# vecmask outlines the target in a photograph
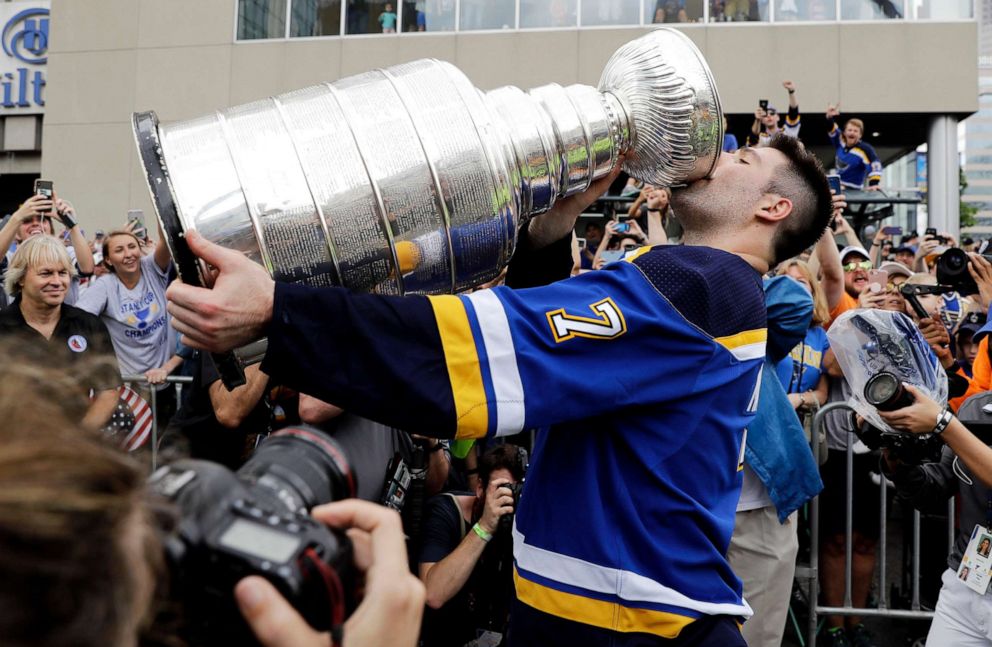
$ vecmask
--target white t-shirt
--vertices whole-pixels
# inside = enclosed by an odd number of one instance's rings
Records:
[[[129,290],[114,273],[105,275],[91,282],[90,286],[81,292],[76,306],[102,318],[110,333],[122,375],[142,374],[147,370],[163,366],[173,354],[174,347],[171,321],[167,313],[165,292],[168,282],[168,273],[160,269],[155,262],[153,254],[140,259],[141,277],[135,287]]]
[[[762,508],[773,505],[765,486],[747,463],[745,463],[743,473],[743,483],[740,498],[736,509],[737,513]]]

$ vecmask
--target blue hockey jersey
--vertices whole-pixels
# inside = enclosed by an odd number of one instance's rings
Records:
[[[878,186],[881,181],[882,165],[873,147],[866,142],[860,141],[853,146],[849,147],[844,144],[841,135],[841,130],[834,122],[829,137],[836,150],[835,165],[843,186],[859,189],[864,188],[866,181],[868,186]]]
[[[760,367],[765,354],[765,311],[760,276],[737,256],[705,247],[658,247],[604,269],[547,286],[515,291],[503,287],[462,296],[400,298],[355,294],[342,290],[278,284],[264,371],[283,382],[366,417],[412,431],[440,436],[475,437],[512,434],[531,427],[541,429],[513,530],[517,593],[520,601],[545,612],[607,629],[672,636],[701,615],[750,616],[739,582],[726,561],[740,487],[745,428],[756,408]]]

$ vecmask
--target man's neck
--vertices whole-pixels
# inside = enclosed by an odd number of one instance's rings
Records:
[[[724,251],[738,256],[759,273],[764,274],[770,270],[769,262],[760,255],[750,250],[741,248],[739,237],[723,233],[695,234],[687,230],[683,234],[683,244],[695,246],[705,246]]]
[[[20,301],[20,310],[25,321],[28,325],[49,337],[55,326],[59,322],[61,311],[61,304],[56,306],[50,306],[46,304],[39,304],[31,302],[22,298]]]

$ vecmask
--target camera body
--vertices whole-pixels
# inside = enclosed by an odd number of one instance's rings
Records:
[[[947,250],[937,258],[936,269],[937,280],[939,284],[953,287],[962,296],[978,293],[978,287],[967,268],[970,260],[966,252],[958,248],[952,248]],[[992,261],[992,254],[981,254],[985,259]]]
[[[182,630],[193,644],[256,644],[236,605],[233,593],[236,583],[250,574],[265,577],[297,610],[315,630],[328,630],[341,623],[355,605],[351,545],[344,534],[330,529],[307,514],[312,506],[351,496],[354,484],[346,463],[330,438],[311,430],[287,429],[271,436],[236,474],[219,464],[198,460],[181,460],[157,470],[149,480],[150,489],[175,504],[179,513],[178,524],[163,542],[171,575],[171,597],[180,603]]]
[[[509,490],[513,498],[513,505],[514,513],[504,515],[499,519],[498,528],[498,532],[502,534],[508,534],[512,528],[514,516],[518,506],[524,483],[522,481],[515,483],[508,483],[500,485],[498,489],[505,489]]]
[[[908,464],[916,464],[932,460],[939,455],[942,442],[938,437],[922,437],[914,434],[886,432],[868,424],[865,429],[858,429],[858,437],[871,449],[887,448],[892,456]],[[914,404],[914,398],[904,387],[899,377],[890,372],[882,371],[872,376],[867,382],[864,389],[864,396],[866,401],[880,411],[894,411]]]

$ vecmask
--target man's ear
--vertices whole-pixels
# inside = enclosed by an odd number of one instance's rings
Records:
[[[755,215],[757,218],[769,224],[773,224],[778,222],[790,215],[793,209],[793,205],[792,201],[785,197],[775,194],[764,194],[758,203]]]

